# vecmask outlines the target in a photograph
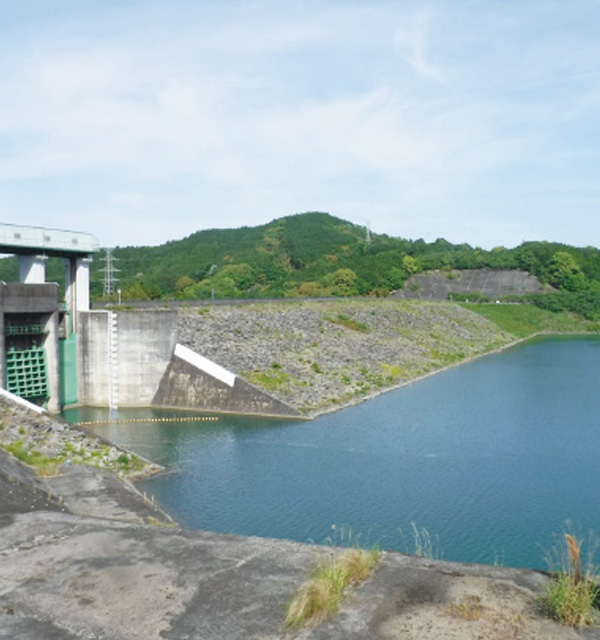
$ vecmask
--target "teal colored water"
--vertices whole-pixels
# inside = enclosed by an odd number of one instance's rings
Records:
[[[222,416],[218,422],[150,422],[97,427],[99,434],[177,470],[140,483],[175,519],[188,528],[317,542],[338,541],[342,530],[384,549],[415,551],[411,523],[429,532],[437,556],[449,560],[546,568],[545,556],[569,519],[586,535],[591,529],[600,533],[600,467],[598,460],[600,449],[600,338],[556,338],[534,341],[464,365],[348,409],[307,422],[297,422]],[[173,411],[118,411],[118,417],[176,417]],[[97,409],[69,413],[68,419],[101,419]]]

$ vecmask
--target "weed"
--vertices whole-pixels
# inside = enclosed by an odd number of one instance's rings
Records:
[[[55,475],[58,471],[58,467],[63,461],[62,457],[51,458],[42,454],[36,450],[26,446],[23,442],[19,440],[12,443],[0,446],[11,454],[20,461],[34,468],[38,475],[44,476]]]
[[[477,596],[468,596],[459,602],[453,603],[449,606],[448,611],[449,615],[467,621],[476,621],[480,619],[483,613],[483,607],[481,604],[481,599]]]
[[[552,579],[547,586],[543,602],[551,613],[559,622],[575,627],[589,626],[595,622],[595,609],[600,599],[600,592],[593,558],[598,545],[598,538],[592,533],[589,537],[585,567],[582,560],[582,550],[583,542],[571,532],[563,534],[562,540],[556,541],[551,553],[547,557],[547,561],[553,573]],[[572,529],[572,525],[567,522],[568,528]]]
[[[560,622],[575,627],[589,626],[594,623],[594,605],[599,595],[599,586],[593,582],[586,579],[576,583],[572,575],[561,573],[556,575],[548,585],[545,596],[545,602],[553,616]]]
[[[117,461],[119,464],[125,467],[129,467],[130,463],[130,460],[128,455],[124,453],[123,453],[118,456]]]
[[[293,380],[289,373],[276,369],[273,369],[269,371],[248,371],[242,372],[242,376],[251,383],[262,387],[268,391],[273,391],[288,387]]]
[[[384,363],[381,363],[381,366],[387,378],[391,378],[396,379],[400,378],[402,374],[402,370],[401,367]]]
[[[173,528],[178,526],[175,522],[167,522],[150,515],[146,517],[146,523],[153,526],[160,527]]]
[[[439,536],[435,535],[432,537],[428,530],[424,527],[420,527],[414,522],[410,522],[411,529],[410,542],[407,542],[406,537],[400,528],[399,532],[404,542],[406,552],[416,556],[431,559],[442,559],[443,555],[440,546]]]
[[[380,555],[378,550],[369,551],[356,549],[349,549],[340,555],[329,554],[319,559],[310,579],[300,589],[288,607],[284,625],[289,628],[295,628],[305,625],[316,625],[323,621],[337,611],[342,598],[347,587],[359,584],[369,576],[379,559]]]
[[[318,363],[315,361],[316,362],[312,362],[311,367],[314,372],[318,374],[322,374],[323,372]]]
[[[284,623],[286,627],[296,628],[305,624],[317,625],[337,610],[342,594],[336,593],[333,586],[323,579],[314,578],[303,585],[289,606]]]
[[[346,580],[349,585],[356,585],[366,580],[371,573],[380,558],[380,553],[378,549],[368,550],[357,548],[347,550],[342,559],[344,568],[346,575]]]
[[[69,442],[65,442],[63,446],[63,452],[66,454],[70,453],[72,454],[79,453],[79,447],[76,447],[73,443]]]
[[[326,320],[330,322],[344,327],[348,329],[364,333],[370,332],[370,327],[366,324],[355,320],[343,314],[338,314],[335,316],[326,316]]]
[[[145,468],[146,464],[143,460],[136,455],[131,453],[130,457],[131,461],[131,465],[135,471],[139,472],[140,471]]]

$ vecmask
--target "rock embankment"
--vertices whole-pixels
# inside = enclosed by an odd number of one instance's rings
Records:
[[[37,413],[0,395],[0,519],[3,514],[15,514],[42,511],[50,511],[130,522],[172,524],[171,518],[156,507],[153,500],[144,498],[129,481],[162,470],[162,467],[109,444],[69,424],[43,413]]]
[[[56,475],[60,467],[82,464],[113,472],[120,476],[131,480],[158,472],[161,467],[136,455],[103,441],[99,438],[67,423],[44,414],[36,413],[21,405],[0,397],[0,447],[37,470],[38,474],[44,476]]]
[[[450,365],[506,345],[515,339],[484,318],[457,305],[443,302],[415,302],[373,299],[369,300],[311,301],[283,304],[250,304],[231,306],[215,306],[179,310],[178,339],[181,343],[243,377],[272,395],[309,416],[352,404]]]

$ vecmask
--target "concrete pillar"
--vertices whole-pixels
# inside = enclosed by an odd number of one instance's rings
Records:
[[[70,258],[65,260],[66,284],[65,298],[67,310],[71,316],[72,328],[73,332],[77,332],[78,318],[78,313],[82,311],[89,311],[90,307],[90,258]]]
[[[68,317],[65,323],[65,338],[68,338],[73,331],[73,313],[75,298],[75,259],[64,258],[63,260],[65,276],[65,308]]]
[[[41,255],[18,255],[19,271],[19,282],[27,284],[40,284],[45,283],[45,263],[46,257]]]
[[[76,303],[75,307],[77,312],[85,311],[89,311],[90,307],[90,270],[91,258],[78,258],[76,261],[76,279],[75,284],[76,294]]]
[[[59,354],[59,312],[52,313],[46,324],[47,335],[44,344],[46,359],[47,373],[49,394],[48,405],[48,411],[51,413],[60,413],[60,377]]]

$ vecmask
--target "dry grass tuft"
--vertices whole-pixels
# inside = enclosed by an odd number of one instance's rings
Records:
[[[295,628],[305,625],[316,625],[322,622],[337,611],[346,588],[358,584],[363,581],[369,576],[381,556],[377,550],[368,551],[360,549],[349,549],[340,556],[332,555],[320,558],[310,580],[303,585],[289,605],[284,623],[287,628]]]
[[[458,602],[452,603],[448,609],[448,612],[452,617],[459,618],[466,621],[476,621],[482,618],[483,611],[483,607],[481,604],[481,599],[477,596],[470,596]]]
[[[378,551],[366,551],[362,549],[349,549],[343,556],[341,561],[346,577],[348,585],[356,585],[363,581],[368,577],[379,560],[380,554]]]

